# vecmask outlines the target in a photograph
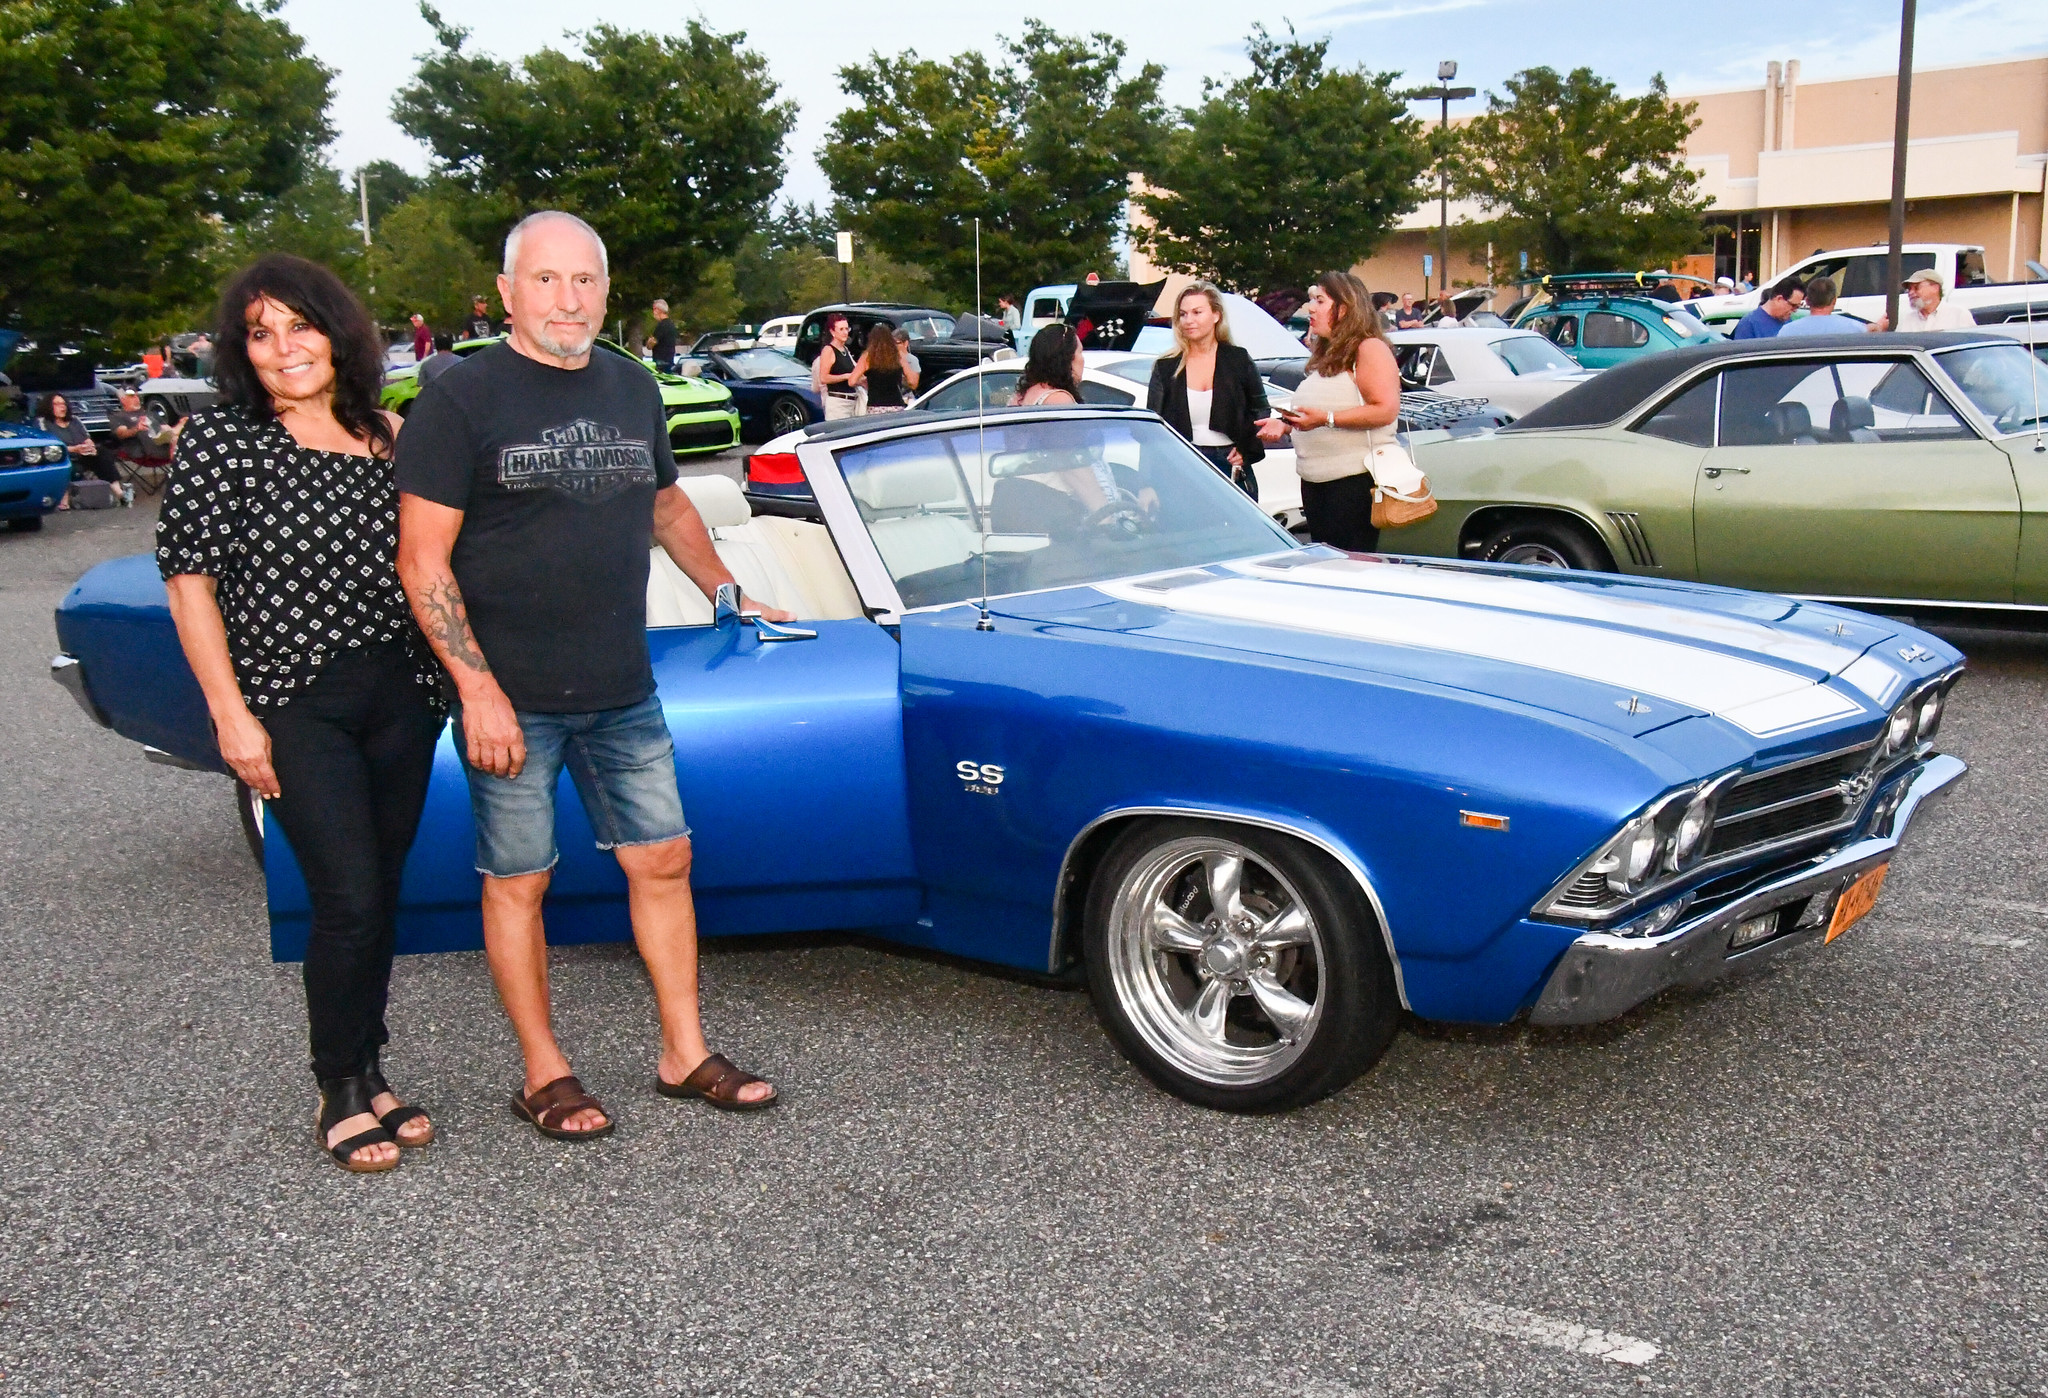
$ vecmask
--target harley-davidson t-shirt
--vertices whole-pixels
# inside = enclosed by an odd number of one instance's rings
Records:
[[[599,346],[582,369],[568,370],[528,358],[502,342],[465,358],[422,389],[398,439],[395,466],[399,491],[465,512],[451,563],[478,647],[516,710],[582,714],[637,704],[655,691],[646,638],[646,598],[655,492],[677,480],[657,381],[642,367]]]

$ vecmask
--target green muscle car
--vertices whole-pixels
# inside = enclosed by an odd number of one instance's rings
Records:
[[[672,452],[677,456],[725,451],[739,442],[740,421],[729,390],[720,383],[692,376],[673,375],[658,372],[607,338],[597,338],[597,351],[616,354],[638,364],[657,380],[666,411]],[[416,365],[388,371],[380,397],[381,407],[405,417],[419,392]],[[463,357],[497,342],[503,336],[461,342],[453,346],[453,353]]]
[[[1497,431],[1454,439],[1437,432],[1413,437],[1414,455],[1442,505],[1430,520],[1381,536],[1385,551],[1687,579],[1773,592],[1867,603],[2048,609],[2048,451],[2042,450],[2048,367],[2008,337],[1957,332],[1937,334],[1863,334],[1744,342],[1675,350],[1617,366]]]

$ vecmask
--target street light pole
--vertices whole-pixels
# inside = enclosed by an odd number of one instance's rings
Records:
[[[1449,265],[1448,208],[1448,105],[1451,100],[1462,100],[1476,95],[1476,89],[1471,87],[1456,88],[1450,85],[1458,70],[1457,62],[1446,60],[1438,64],[1438,86],[1412,89],[1395,94],[1405,100],[1436,99],[1440,101],[1440,119],[1435,138],[1439,178],[1440,226],[1439,253],[1439,291],[1447,293]]]
[[[1891,196],[1890,201],[1886,315],[1888,327],[1897,330],[1899,323],[1899,305],[1903,274],[1903,242],[1912,60],[1917,0],[1902,0],[1900,50],[1897,84]]]

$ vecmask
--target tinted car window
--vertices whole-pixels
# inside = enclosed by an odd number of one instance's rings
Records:
[[[977,408],[977,388],[987,395],[984,405],[988,407],[1008,407],[1013,401],[1021,371],[994,371],[964,377],[937,390],[918,406],[931,411],[968,411]]]
[[[1720,443],[1724,446],[1918,442],[1964,438],[1972,435],[1913,363],[1887,360],[1845,360],[1815,366],[1812,362],[1746,366],[1726,371],[1720,418]]]
[[[1452,383],[1456,378],[1450,366],[1448,357],[1439,346],[1427,380],[1430,387],[1439,387]]]
[[[1579,366],[1545,339],[1526,336],[1516,336],[1493,342],[1490,349],[1505,362],[1514,374],[1522,374],[1547,370],[1577,370]]]
[[[1030,314],[1033,319],[1050,320],[1061,318],[1063,312],[1060,302],[1054,298],[1040,298],[1033,302]]]
[[[1614,313],[1595,311],[1585,315],[1583,346],[1590,349],[1625,349],[1642,347],[1648,343],[1649,337],[1647,328],[1632,318]]]
[[[1886,294],[1886,254],[1852,256],[1843,274],[1838,294],[1842,296],[1881,296]],[[1933,268],[1936,255],[1929,253],[1905,253],[1902,258],[1902,276]]]
[[[1713,445],[1719,376],[1711,375],[1669,399],[1648,418],[1637,424],[1634,430],[1647,435],[1692,446],[1707,447]]]
[[[1080,397],[1085,404],[1126,407],[1135,404],[1135,395],[1104,384],[1084,379],[1080,386]]]

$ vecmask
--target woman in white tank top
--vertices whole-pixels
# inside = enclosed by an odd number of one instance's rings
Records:
[[[1308,533],[1313,540],[1354,552],[1372,552],[1378,548],[1378,531],[1371,523],[1373,481],[1368,466],[1373,447],[1394,442],[1400,406],[1399,370],[1364,283],[1348,272],[1330,272],[1317,279],[1309,298],[1310,327],[1316,346],[1291,407],[1280,414],[1292,431]]]

